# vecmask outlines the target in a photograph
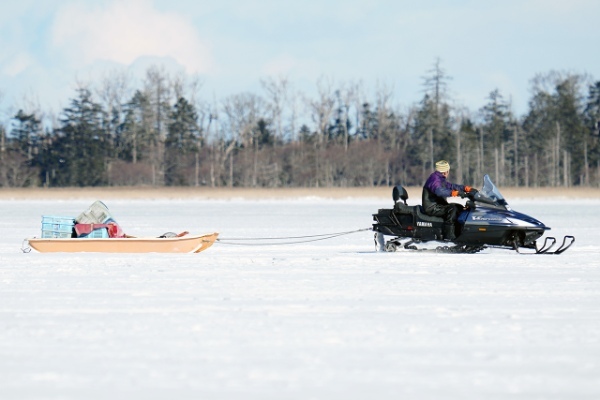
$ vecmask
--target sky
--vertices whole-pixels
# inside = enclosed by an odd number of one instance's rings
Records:
[[[208,100],[245,92],[261,93],[260,80],[287,78],[296,90],[307,93],[314,91],[319,80],[325,79],[338,85],[360,82],[365,92],[372,93],[383,87],[392,89],[395,104],[407,107],[422,99],[424,78],[438,61],[448,77],[448,92],[455,105],[475,111],[484,106],[491,91],[498,89],[519,116],[526,113],[531,79],[538,74],[560,71],[587,74],[595,80],[600,79],[600,34],[597,26],[600,4],[597,0],[509,0],[502,1],[434,0],[415,1],[393,0],[218,0],[22,0],[0,3],[0,114],[5,123],[16,110],[37,105],[42,109],[57,112],[68,105],[80,83],[96,82],[116,71],[126,72],[139,80],[150,66],[159,66],[170,73],[198,78],[202,83],[200,94]]]

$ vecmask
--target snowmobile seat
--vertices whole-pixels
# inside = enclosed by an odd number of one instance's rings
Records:
[[[394,206],[394,212],[398,213],[399,214],[413,214],[414,212],[415,207],[413,206],[409,206],[400,202],[397,202]]]
[[[443,218],[434,216],[427,215],[424,211],[421,205],[420,205],[416,207],[415,206],[416,216],[418,220],[430,222],[435,223],[442,223],[444,222]]]

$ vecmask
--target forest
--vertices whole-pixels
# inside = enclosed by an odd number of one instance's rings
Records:
[[[470,110],[458,104],[449,93],[449,77],[438,59],[422,78],[423,96],[410,106],[396,105],[391,87],[382,84],[369,94],[361,82],[336,83],[326,78],[319,79],[310,94],[299,90],[285,77],[260,80],[260,93],[245,92],[221,98],[202,99],[202,80],[170,75],[158,66],[149,67],[137,88],[128,74],[116,72],[93,84],[79,84],[67,106],[53,116],[34,104],[12,113],[7,123],[0,124],[0,187],[175,186],[240,187],[354,187],[403,185],[422,185],[438,159],[447,159],[452,165],[451,181],[478,186],[487,172],[498,186],[543,187],[600,186],[600,82],[585,74],[552,71],[532,77],[527,109],[524,115],[515,115],[508,95],[492,88],[479,110]]]

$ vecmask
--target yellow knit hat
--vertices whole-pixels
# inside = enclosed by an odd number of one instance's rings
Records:
[[[446,172],[450,170],[450,166],[447,160],[441,160],[437,162],[436,161],[435,168],[436,166],[436,171],[442,172]]]

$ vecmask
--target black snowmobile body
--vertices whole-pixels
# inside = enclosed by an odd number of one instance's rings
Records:
[[[489,246],[510,248],[519,252],[519,248],[534,249],[536,254],[560,254],[574,243],[574,236],[565,236],[561,246],[555,251],[550,251],[556,242],[555,238],[547,236],[542,247],[537,247],[537,240],[551,229],[538,220],[527,215],[512,210],[489,177],[485,175],[482,190],[473,194],[467,194],[468,200],[466,206],[455,204],[460,210],[455,229],[456,239],[436,248],[435,251],[459,253],[475,253]],[[373,216],[374,222],[373,229],[376,233],[376,244],[381,250],[394,251],[402,245],[405,249],[419,250],[415,244],[433,241],[443,241],[443,218],[426,215],[420,205],[412,206],[407,205],[408,193],[400,184],[393,189],[394,209],[381,209]],[[385,242],[385,235],[395,237]]]

